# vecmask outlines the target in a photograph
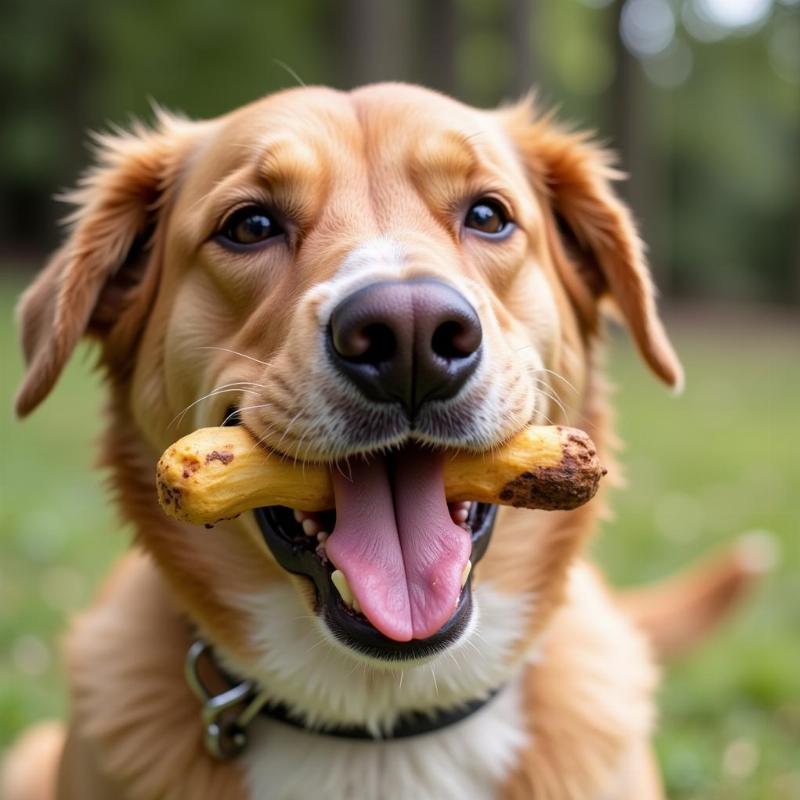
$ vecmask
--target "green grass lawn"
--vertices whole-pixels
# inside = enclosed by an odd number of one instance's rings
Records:
[[[800,422],[800,329],[759,320],[676,322],[676,341],[687,368],[688,388],[682,398],[671,397],[650,378],[622,338],[616,344],[610,368],[620,388],[617,401],[629,486],[614,496],[616,515],[595,543],[596,556],[617,584],[645,582],[681,568],[716,546],[746,531],[771,531],[782,555],[778,568],[730,621],[700,649],[669,669],[661,695],[662,720],[657,745],[671,797],[736,800],[786,800],[800,798],[800,515],[798,511]],[[11,418],[10,399],[22,370],[10,319],[18,283],[0,282],[1,439],[3,447],[0,517],[0,746],[6,745],[21,728],[34,720],[65,712],[64,678],[59,664],[58,639],[72,613],[85,604],[111,561],[128,540],[103,494],[102,477],[90,469],[102,412],[102,389],[89,352],[81,349],[53,395],[31,419],[20,424]]]

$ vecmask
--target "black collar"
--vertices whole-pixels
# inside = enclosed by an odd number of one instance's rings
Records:
[[[435,732],[455,724],[469,717],[487,704],[500,691],[496,688],[483,697],[471,700],[452,709],[442,709],[427,713],[415,711],[402,715],[388,733],[376,734],[363,725],[338,725],[310,730],[302,721],[292,717],[286,705],[282,703],[264,705],[260,714],[300,729],[331,737],[355,740],[386,741],[417,736]]]
[[[402,715],[389,732],[377,733],[362,725],[340,725],[312,728],[292,714],[286,704],[269,702],[256,683],[248,680],[238,681],[223,670],[214,657],[212,647],[198,637],[189,648],[185,662],[185,674],[188,685],[203,704],[202,711],[206,748],[214,758],[228,759],[239,755],[248,744],[247,727],[257,715],[265,716],[309,733],[351,740],[372,741],[386,741],[423,735],[441,730],[464,720],[482,708],[496,696],[500,689],[495,689],[482,696],[465,702],[454,708],[424,712],[415,711]]]

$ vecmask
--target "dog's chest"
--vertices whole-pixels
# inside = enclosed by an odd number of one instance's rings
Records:
[[[485,707],[468,719],[441,731],[413,738],[378,743],[353,741],[306,733],[271,720],[261,719],[252,726],[250,746],[242,759],[251,800],[306,800],[310,797],[323,797],[327,800],[415,800],[420,798],[488,800],[497,796],[498,789],[516,762],[517,754],[527,739],[518,686],[510,685]]]

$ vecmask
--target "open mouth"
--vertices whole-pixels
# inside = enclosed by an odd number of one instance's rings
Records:
[[[354,459],[331,467],[336,508],[314,514],[279,506],[258,508],[254,513],[265,541],[282,568],[311,579],[316,589],[317,609],[336,638],[361,653],[385,660],[405,660],[425,657],[456,641],[469,622],[472,613],[471,568],[484,555],[494,525],[496,506],[479,503],[446,503],[442,467],[447,454],[409,444],[386,455]]]

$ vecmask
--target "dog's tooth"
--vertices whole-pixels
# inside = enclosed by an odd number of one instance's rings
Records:
[[[340,570],[335,570],[331,575],[331,580],[338,591],[342,599],[347,606],[352,608],[354,605],[354,596],[345,576]]]
[[[451,515],[454,522],[458,524],[465,523],[468,518],[468,510],[462,508],[453,511]]]
[[[353,597],[353,601],[352,606],[354,611],[358,613],[363,613],[362,608],[358,600],[354,595]]]
[[[316,536],[320,529],[319,524],[313,519],[309,518],[305,518],[302,522],[302,526],[304,533],[308,536]]]
[[[461,587],[463,588],[466,583],[472,568],[472,563],[470,559],[465,566],[462,574],[461,581]]]
[[[294,508],[293,514],[294,518],[297,523],[301,524],[307,515],[302,511]]]
[[[320,530],[316,535],[317,540],[322,544],[326,542],[330,535],[328,531]]]

